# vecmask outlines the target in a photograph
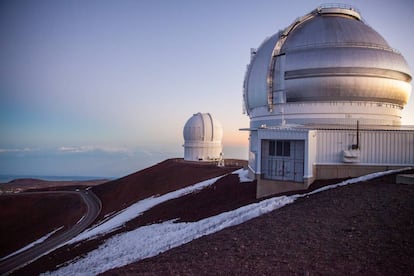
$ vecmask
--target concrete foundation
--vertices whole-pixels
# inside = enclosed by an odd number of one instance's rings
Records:
[[[263,179],[259,176],[257,176],[257,185],[256,198],[260,198],[276,194],[292,191],[306,190],[315,179],[305,179],[304,182],[295,182],[285,181],[271,180]]]
[[[350,164],[340,164],[336,165],[316,165],[316,179],[331,179],[342,178],[357,177],[373,173],[378,172],[403,168],[408,166],[400,166],[394,165],[390,166],[384,165],[372,165]]]
[[[314,178],[305,178],[303,182],[282,181],[265,179],[260,175],[256,175],[250,170],[250,177],[254,177],[257,181],[257,188],[256,197],[260,198],[272,195],[293,191],[305,190],[317,179],[329,179],[348,178],[352,178],[383,171],[405,168],[406,166],[365,165],[349,164],[340,164],[336,165],[314,165]],[[397,183],[408,184],[414,184],[414,175],[403,174],[397,176]]]
[[[396,179],[396,183],[399,184],[414,184],[414,174],[399,174],[401,175],[397,175]]]

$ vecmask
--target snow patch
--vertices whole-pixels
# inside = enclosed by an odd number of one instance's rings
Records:
[[[390,170],[382,172],[378,172],[358,177],[346,180],[342,182],[336,184],[325,186],[308,193],[300,195],[296,195],[294,196],[301,197],[308,196],[314,194],[331,189],[332,189],[350,184],[353,184],[359,182],[366,181],[379,177],[403,171],[412,169],[411,167],[407,167],[407,168],[398,169],[394,170]]]
[[[7,259],[22,252],[27,250],[32,247],[43,242],[58,231],[62,229],[65,226],[62,226],[58,228],[47,234],[35,241],[14,252],[4,257],[0,258],[0,261]]]
[[[286,196],[273,198],[249,205],[192,223],[174,223],[175,220],[141,227],[129,232],[122,233],[109,238],[105,243],[95,250],[91,251],[83,258],[72,263],[65,267],[53,272],[48,272],[47,275],[95,275],[116,267],[118,267],[147,258],[155,256],[170,249],[189,242],[200,237],[214,233],[228,227],[240,224],[246,221],[279,208],[293,202],[295,200]]]
[[[167,201],[173,199],[195,192],[213,184],[219,179],[225,176],[220,176],[215,178],[214,178],[203,181],[191,186],[186,187],[157,197],[150,197],[137,202],[129,207],[118,213],[113,217],[102,223],[92,228],[86,230],[74,238],[64,244],[71,244],[82,240],[94,238],[94,237],[108,233],[117,229],[129,221],[140,215],[144,212],[159,204]]]
[[[234,174],[238,174],[240,183],[247,182],[251,182],[254,180],[248,177],[248,171],[249,170],[241,168],[243,169],[236,170],[236,171],[232,173]]]
[[[144,226],[128,232],[121,233],[110,238],[95,250],[91,251],[83,258],[77,258],[66,266],[52,272],[47,272],[46,275],[94,275],[108,270],[114,268],[119,267],[147,258],[155,256],[170,249],[189,242],[200,237],[214,233],[228,227],[240,224],[254,218],[294,202],[296,199],[339,187],[410,169],[410,168],[394,170],[370,174],[365,176],[359,177],[324,187],[302,195],[283,196],[271,198],[230,211],[195,222],[187,223],[174,223],[175,220]],[[215,178],[198,184],[166,195],[165,200],[159,200],[162,196],[158,198],[149,198],[137,203],[139,207],[135,207],[135,216],[138,216],[143,209],[148,208],[166,200],[177,197],[209,185],[215,182],[219,178]],[[117,223],[111,223],[113,227]],[[111,229],[104,227],[108,231]]]

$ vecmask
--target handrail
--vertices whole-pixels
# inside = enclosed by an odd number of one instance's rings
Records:
[[[360,13],[360,11],[356,8],[351,5],[347,4],[339,3],[324,3],[319,6],[319,8],[338,8],[352,10],[357,12]]]

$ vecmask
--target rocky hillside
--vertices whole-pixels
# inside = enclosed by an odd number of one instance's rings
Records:
[[[395,175],[330,190],[300,199],[294,203],[245,223],[196,240],[155,257],[106,272],[105,275],[270,275],[318,275],[322,274],[335,275],[411,275],[414,270],[414,186],[395,184]]]
[[[265,275],[284,274],[308,274],[408,275],[414,270],[414,186],[395,184],[395,174],[330,190],[298,199],[294,203],[247,222],[198,239],[151,258],[142,260],[123,267],[107,271],[105,275],[160,275],[181,274],[185,275],[204,274],[249,275],[257,273]],[[210,165],[198,165],[171,159],[152,167],[124,178],[97,186],[93,188],[103,201],[106,215],[134,202],[152,195],[162,194],[220,175],[226,174],[212,185],[200,191],[169,200],[153,207],[114,232],[95,239],[63,247],[16,272],[17,275],[37,274],[53,269],[57,266],[98,247],[106,239],[115,234],[136,229],[141,226],[168,221],[175,218],[177,222],[194,222],[255,202],[255,182],[241,182],[237,175],[227,174],[240,166],[221,168]],[[341,180],[317,181],[312,185],[311,189],[338,182]]]

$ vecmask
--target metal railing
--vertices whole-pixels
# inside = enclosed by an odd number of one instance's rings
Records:
[[[339,3],[324,3],[319,6],[319,8],[338,8],[352,10],[357,12],[360,13],[360,11],[356,8],[351,5],[347,4]]]

